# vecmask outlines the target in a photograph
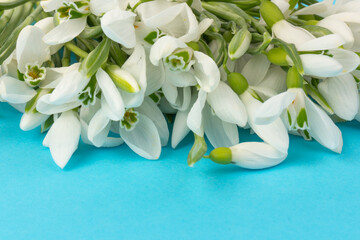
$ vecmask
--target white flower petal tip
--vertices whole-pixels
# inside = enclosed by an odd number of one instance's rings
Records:
[[[112,40],[122,45],[127,48],[134,48],[136,44],[136,38],[134,24],[136,14],[129,11],[124,11],[120,9],[115,9],[106,13],[101,19],[101,25],[102,29],[106,35],[108,37]]]
[[[331,57],[319,54],[301,54],[300,57],[302,61],[304,69],[305,75],[309,75],[317,77],[333,77],[338,75],[343,71],[343,67],[338,61]]]
[[[49,115],[45,115],[37,112],[35,113],[24,113],[21,119],[20,124],[20,128],[24,131],[29,131],[34,129],[39,126],[48,119]]]
[[[211,92],[216,89],[220,81],[220,72],[216,64],[212,58],[202,52],[194,51],[194,56],[196,60],[196,63],[194,64],[195,74],[196,77],[200,86],[203,90],[207,92]]]
[[[57,26],[49,32],[43,37],[43,40],[46,44],[51,45],[56,45],[68,42],[69,41],[76,37],[85,29],[86,23],[86,16],[81,18],[68,20],[64,22]]]
[[[232,161],[237,165],[244,168],[251,169],[260,169],[269,168],[277,165],[283,162],[286,158],[288,154],[277,150],[277,149],[266,143],[256,142],[244,142],[246,143],[241,143],[232,147],[230,147],[232,155]]]
[[[294,101],[296,97],[296,93],[288,91],[283,93],[282,93],[271,98],[264,102],[258,110],[255,116],[255,124],[261,125],[265,125],[273,122],[280,117],[280,116],[287,107]]]
[[[154,123],[145,115],[139,114],[139,121],[136,125],[132,130],[128,131],[121,127],[120,128],[120,135],[126,144],[137,154],[147,159],[151,160],[155,160],[159,159],[161,152],[161,142],[159,134],[157,129]]]
[[[78,147],[80,137],[81,129],[81,125],[76,113],[72,111],[68,111],[61,114],[61,115],[54,123],[47,134],[43,142],[43,145],[50,148],[51,156],[52,154],[53,159],[58,166],[63,169],[66,165],[75,151]]]

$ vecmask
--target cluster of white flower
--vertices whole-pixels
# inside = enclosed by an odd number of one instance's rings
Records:
[[[221,164],[233,163],[245,168],[258,169],[278,165],[288,156],[289,133],[301,136],[308,140],[313,138],[328,149],[340,153],[343,145],[341,132],[334,122],[360,120],[358,84],[360,80],[360,0],[326,0],[322,2],[315,0],[249,0],[237,1],[163,0],[47,0],[40,1],[8,0],[0,2],[0,101],[7,102],[23,113],[19,127],[25,131],[40,127],[42,132],[47,132],[42,145],[49,147],[55,163],[63,169],[77,148],[79,141],[99,147],[114,147],[125,143],[137,154],[148,159],[159,159],[162,147],[168,144],[170,134],[167,122],[172,122],[171,146],[175,148],[192,131],[194,135],[194,145],[188,156],[188,164],[192,165],[204,157]],[[239,142],[239,127],[249,128],[261,138],[263,142]],[[215,149],[208,156],[204,156],[207,150],[205,135]]]

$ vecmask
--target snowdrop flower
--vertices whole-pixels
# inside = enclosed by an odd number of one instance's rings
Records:
[[[357,0],[349,1],[337,0],[334,5],[332,0],[326,0],[325,1],[314,4],[299,10],[294,13],[294,15],[301,15],[316,14],[325,18],[317,23],[318,26],[324,27],[328,29],[334,33],[338,34],[344,38],[346,42],[344,45],[345,48],[355,51],[360,51],[360,20],[359,16],[360,10],[360,4]]]
[[[156,1],[145,2],[138,6],[136,10],[141,18],[145,25],[152,28],[157,28],[167,35],[177,38],[184,42],[198,41],[203,32],[212,24],[212,19],[206,18],[199,23],[196,18],[190,7],[185,3],[178,3],[170,1],[164,0],[154,0]]]
[[[303,80],[295,67],[294,67],[289,70],[287,80],[288,90],[269,99],[257,110],[255,118],[255,123],[260,124],[268,124],[278,119],[282,115],[290,130],[295,131],[301,130],[302,135],[307,139],[314,138],[322,145],[333,151],[340,153],[342,149],[343,142],[341,132],[326,113],[309,99],[302,88]]]
[[[124,142],[137,154],[145,158],[154,160],[159,158],[161,151],[161,146],[167,145],[169,134],[166,121],[162,113],[153,100],[147,97],[144,101],[143,105],[136,108],[131,108],[127,109],[123,117],[120,121],[112,122],[110,118],[108,118],[102,108],[97,111],[89,123],[87,131],[87,138],[97,147],[105,146],[109,144],[109,140],[108,135],[112,124],[117,124],[116,130],[123,142]],[[119,140],[115,140],[120,144]]]
[[[162,90],[166,98],[175,109],[183,110],[187,108],[190,102],[190,95],[191,93],[190,86],[194,86],[199,85],[202,90],[206,92],[211,92],[218,86],[220,79],[220,74],[217,66],[213,59],[204,53],[194,50],[178,39],[169,36],[165,36],[157,40],[151,49],[150,58],[151,63],[156,66],[163,66],[165,74],[165,80],[162,86]]]
[[[242,73],[234,72],[228,75],[228,84],[240,97],[246,108],[248,119],[248,123],[252,130],[262,139],[267,143],[284,153],[287,153],[289,142],[288,134],[285,126],[279,117],[272,122],[266,125],[260,125],[255,122],[256,113],[262,105],[262,96],[268,98],[276,94],[277,89],[283,89],[282,84],[273,84],[276,90],[269,91],[266,85],[282,78],[282,72],[278,72],[278,68],[275,72],[271,72],[268,70],[270,64],[264,55],[260,54],[254,56],[242,69]],[[254,63],[259,68],[252,68]],[[271,73],[266,77],[268,71]],[[250,83],[256,85],[251,87]]]
[[[287,157],[287,153],[282,152],[277,150],[277,149],[266,143],[258,142],[244,142],[246,143],[241,143],[228,148],[223,147],[214,149],[210,154],[209,158],[216,163],[221,164],[228,164],[232,163],[237,165],[243,168],[252,169],[262,169],[272,167],[277,165],[284,161]]]
[[[236,144],[239,142],[239,138],[237,126],[245,127],[247,120],[247,115],[245,107],[235,92],[224,82],[220,82],[216,89],[212,92],[208,93],[200,89],[197,94],[193,94],[192,104],[184,111],[178,111],[174,123],[172,139],[172,147],[175,148],[191,130],[200,137],[206,135],[210,142],[215,147],[228,147]]]
[[[309,32],[303,28],[294,26],[285,20],[283,15],[276,5],[268,1],[264,1],[261,6],[261,10],[262,16],[269,27],[271,27],[274,36],[288,43],[291,43],[295,45],[298,51],[307,52],[330,50],[328,53],[322,54],[316,54],[312,53],[308,54],[301,54],[300,57],[302,61],[305,75],[309,75],[317,77],[332,77],[351,72],[360,64],[360,58],[354,53],[350,51],[339,49],[338,48],[347,42],[339,35],[335,34],[331,34],[316,38]],[[346,59],[349,61],[344,61]]]
[[[125,11],[126,5],[121,2],[123,1],[105,0],[93,0],[89,1],[81,0],[71,0],[67,1],[59,0],[50,0],[46,1],[41,1],[40,3],[46,12],[56,11],[59,22],[59,25],[45,35],[44,40],[47,44],[52,45],[68,42],[80,34],[86,28],[87,15],[94,14],[101,17],[101,26],[104,33],[111,39],[121,44],[127,48],[132,48],[135,46],[136,42],[134,23],[136,15],[129,11]]]
[[[63,113],[60,116],[54,123],[48,132],[43,142],[43,145],[49,148],[52,156],[55,162],[60,168],[64,168],[78,147],[80,137],[81,127],[77,113],[71,110]]]

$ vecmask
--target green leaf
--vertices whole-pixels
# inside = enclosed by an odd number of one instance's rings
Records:
[[[80,67],[80,71],[81,71],[86,74],[87,78],[93,76],[102,65],[107,61],[110,49],[111,41],[111,40],[106,37],[102,40],[102,41],[94,50],[89,53],[87,57],[83,60]]]

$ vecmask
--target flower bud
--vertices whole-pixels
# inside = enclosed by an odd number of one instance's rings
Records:
[[[271,29],[273,25],[279,21],[284,20],[284,16],[280,9],[277,6],[277,5],[272,2],[265,0],[264,2],[263,0],[260,6],[260,12],[262,17],[266,23]]]
[[[242,28],[236,33],[230,42],[228,50],[228,53],[231,60],[234,60],[240,58],[248,49],[250,45],[252,37],[251,33],[249,32],[247,28]]]
[[[286,82],[288,88],[302,88],[303,86],[303,79],[301,75],[299,73],[296,67],[292,67],[288,70]]]
[[[288,56],[286,52],[286,51],[281,48],[274,48],[270,50],[266,53],[266,54],[269,61],[274,64],[281,66],[286,66],[290,65],[289,62],[291,60]]]
[[[116,86],[125,91],[131,93],[135,93],[140,91],[140,86],[132,75],[126,71],[122,70],[119,66],[115,65],[107,65],[105,69],[105,70],[109,75],[111,79],[112,79]]]
[[[248,83],[245,77],[240,73],[233,72],[233,73],[228,74],[228,76],[227,78],[229,86],[231,87],[233,91],[239,95],[240,95],[245,92],[248,88]]]
[[[230,148],[222,147],[214,149],[210,154],[209,157],[213,162],[220,164],[227,165],[225,164],[230,164],[232,161],[232,153]]]

